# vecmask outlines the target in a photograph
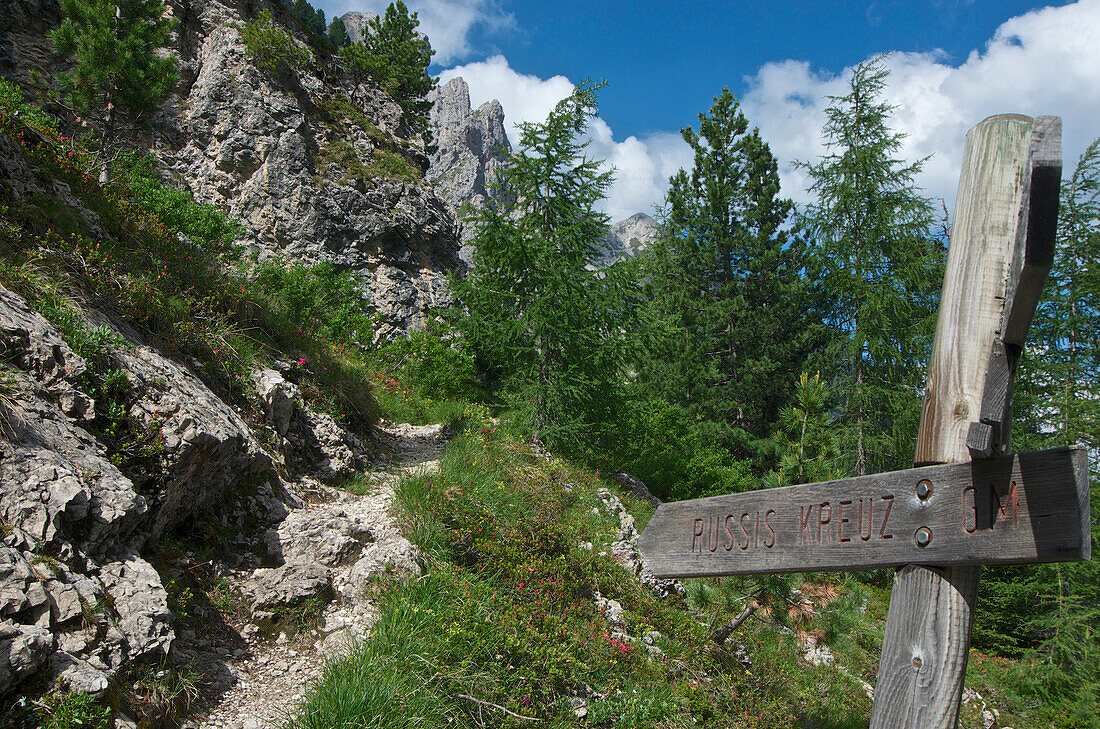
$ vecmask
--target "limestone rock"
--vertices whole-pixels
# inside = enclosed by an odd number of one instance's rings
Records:
[[[659,230],[656,222],[651,216],[639,212],[610,226],[607,234],[603,240],[598,254],[592,264],[594,268],[605,268],[620,260],[636,257],[646,250],[657,237]]]
[[[368,461],[370,448],[360,438],[339,424],[329,414],[317,412],[304,401],[298,388],[273,369],[265,369],[253,374],[253,379],[257,387],[257,392],[264,405],[266,419],[282,440],[281,445],[295,463],[306,465],[315,476],[325,479],[351,476]]]
[[[309,69],[297,74],[298,89],[258,69],[249,61],[236,24],[219,21],[226,14],[231,20],[237,12],[213,0],[192,3],[196,18],[180,30],[180,56],[185,75],[194,79],[164,121],[175,128],[174,143],[158,150],[162,159],[199,199],[226,208],[245,228],[239,243],[262,260],[277,256],[308,264],[326,261],[353,272],[382,318],[382,336],[391,336],[425,324],[434,308],[450,304],[445,275],[462,266],[458,253],[457,224],[448,209],[418,177],[429,164],[420,139],[406,121],[399,106],[369,82],[354,84],[345,78],[323,81]],[[407,168],[409,181],[371,166],[381,155]]]
[[[65,414],[77,420],[84,420],[94,418],[94,404],[92,399],[78,389],[81,377],[87,372],[87,364],[69,346],[43,317],[31,310],[21,298],[6,289],[0,288],[0,358],[33,375]]]
[[[511,149],[504,125],[504,112],[498,100],[492,100],[481,105],[476,111],[471,109],[468,84],[461,78],[455,78],[431,92],[427,98],[432,104],[430,115],[433,137],[437,150],[432,156],[427,175],[432,182],[438,195],[456,212],[465,202],[477,207],[484,206],[492,193],[492,184],[507,162]],[[475,233],[472,227],[464,226],[462,232],[462,257],[468,264],[471,260],[471,249],[468,245]]]
[[[417,575],[422,573],[421,561],[417,547],[400,535],[392,532],[383,535],[365,551],[364,556],[353,566],[349,580],[352,584],[365,585],[382,575],[395,573]]]
[[[649,503],[654,506],[658,506],[662,503],[660,499],[653,495],[642,481],[632,474],[625,472],[611,472],[604,475],[613,480],[636,497]]]
[[[95,667],[88,662],[63,651],[58,651],[51,656],[50,663],[50,669],[54,679],[70,692],[79,693],[85,693],[98,696],[106,692],[109,685],[109,677],[105,672]]]
[[[0,696],[6,693],[9,689],[20,681],[36,672],[48,659],[54,644],[54,638],[47,629],[33,626],[21,625],[5,620],[0,623]]]
[[[244,593],[250,600],[253,613],[270,612],[279,607],[293,604],[312,597],[329,597],[331,592],[329,571],[314,562],[305,564],[289,564],[276,568],[261,568],[254,571],[252,578],[243,588]]]
[[[311,509],[293,510],[277,528],[267,532],[268,552],[285,563],[307,564],[314,561],[329,567],[339,566],[356,560],[373,538],[369,525],[361,518],[349,514],[337,504],[324,504]]]
[[[369,22],[378,18],[379,16],[373,13],[364,11],[350,11],[339,17],[343,22],[350,41],[353,43],[359,42],[365,39],[367,35]]]

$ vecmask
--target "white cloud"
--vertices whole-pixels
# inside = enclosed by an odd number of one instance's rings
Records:
[[[906,135],[901,155],[912,160],[930,156],[918,181],[929,194],[953,204],[966,131],[987,116],[1002,113],[1062,115],[1065,165],[1069,169],[1083,150],[1100,132],[1100,0],[1082,0],[1072,5],[1040,9],[1005,21],[982,50],[972,52],[964,62],[953,66],[942,52],[892,54],[886,62],[891,72],[885,98],[896,106],[890,126]],[[758,126],[779,160],[784,194],[802,203],[809,199],[807,174],[793,165],[794,160],[815,161],[825,149],[820,136],[830,95],[845,95],[851,68],[837,74],[816,70],[804,61],[785,60],[764,65],[745,80],[747,89],[741,102],[750,123]],[[590,153],[618,169],[604,209],[615,221],[639,211],[650,212],[662,202],[670,174],[691,164],[691,151],[676,132],[615,140],[612,129],[600,118],[592,123]],[[504,108],[511,141],[516,144],[518,122],[543,120],[556,103],[570,93],[574,84],[562,75],[546,79],[516,72],[501,55],[449,69],[440,74],[442,84],[459,75],[467,81],[474,107],[496,97]],[[464,0],[466,5],[479,4],[477,0]]]
[[[560,75],[545,79],[517,72],[511,68],[506,58],[498,55],[481,62],[471,63],[443,71],[439,76],[441,86],[456,77],[462,77],[469,86],[472,107],[476,109],[483,103],[492,99],[498,99],[503,107],[510,140],[514,146],[519,139],[518,127],[521,122],[538,122],[544,120],[557,103],[571,94],[574,86],[570,80]]]
[[[407,0],[406,4],[410,12],[417,12],[420,30],[427,35],[436,53],[432,61],[443,66],[469,56],[472,51],[470,36],[475,27],[482,26],[498,31],[516,27],[513,14],[502,11],[496,0]],[[349,11],[365,11],[383,15],[391,0],[326,0],[318,4],[337,16]]]
[[[947,63],[942,53],[892,54],[886,62],[891,74],[885,97],[896,106],[891,127],[908,135],[902,150],[908,160],[932,155],[919,181],[929,194],[954,202],[965,132],[987,116],[1000,113],[1049,114],[1063,117],[1065,166],[1070,168],[1083,150],[1100,132],[1100,0],[1082,0],[1070,6],[1042,8],[1004,22],[983,50],[973,52],[958,66]],[[838,75],[815,73],[806,62],[786,61],[767,64],[746,80],[748,89],[741,103],[753,124],[757,124],[780,160],[785,194],[806,201],[807,179],[791,162],[816,159],[823,149],[820,137],[828,95],[845,94],[851,68]]]
[[[668,178],[681,168],[690,166],[692,159],[691,151],[679,134],[662,133],[642,139],[631,136],[620,142],[614,140],[609,126],[598,117],[590,126],[588,154],[593,158],[605,160],[605,168],[614,168],[614,180],[600,209],[608,214],[614,223],[638,212],[653,214],[655,206],[661,203],[668,186]]]
[[[654,206],[662,201],[669,176],[691,161],[690,151],[678,134],[661,133],[642,139],[632,136],[620,142],[614,140],[612,130],[603,119],[597,118],[590,125],[588,155],[592,158],[606,160],[606,167],[615,167],[614,181],[601,208],[616,221],[638,212],[652,213]],[[518,126],[522,122],[539,122],[544,120],[557,103],[572,92],[574,83],[562,75],[546,79],[520,73],[511,68],[506,58],[498,55],[481,62],[471,63],[444,71],[440,76],[440,84],[459,76],[465,79],[470,89],[471,104],[474,108],[491,99],[498,99],[503,107],[510,140],[515,147],[519,138]]]

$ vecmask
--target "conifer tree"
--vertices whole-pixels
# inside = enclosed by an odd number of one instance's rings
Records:
[[[340,17],[334,17],[328,28],[328,37],[334,48],[338,50],[350,46],[351,42],[344,23]]]
[[[388,6],[384,16],[370,19],[365,39],[342,50],[341,55],[351,72],[370,77],[392,98],[401,105],[414,129],[423,133],[427,130],[430,105],[424,98],[435,86],[437,80],[426,73],[434,52],[420,33],[417,12],[410,15],[403,1],[398,0]]]
[[[597,85],[585,82],[557,106],[543,123],[522,123],[519,146],[500,178],[500,194],[469,221],[477,226],[472,274],[452,284],[467,313],[459,322],[483,372],[524,410],[536,439],[575,454],[592,427],[603,420],[620,370],[618,346],[622,322],[615,307],[617,277],[586,268],[607,228],[607,218],[594,208],[610,183],[610,172],[600,172],[600,162],[585,157],[582,137],[595,111]]]
[[[827,303],[826,320],[837,337],[828,359],[833,363],[830,385],[839,397],[844,449],[852,454],[851,467],[856,474],[904,466],[910,462],[919,415],[925,363],[930,349],[943,270],[943,246],[930,235],[934,215],[930,202],[919,191],[914,180],[924,161],[908,163],[897,157],[903,136],[888,127],[892,107],[881,99],[888,75],[882,56],[859,64],[853,72],[847,95],[832,98],[823,132],[827,152],[816,164],[801,164],[811,177],[816,200],[807,207],[803,220],[812,237],[813,272],[819,289],[819,299]]]
[[[692,172],[681,171],[671,178],[663,222],[663,235],[647,260],[645,273],[658,335],[650,338],[650,353],[641,368],[644,380],[667,400],[690,408],[699,422],[712,424],[713,434],[740,458],[758,456],[759,442],[773,434],[780,411],[790,397],[805,359],[814,344],[813,308],[804,295],[802,242],[789,229],[792,201],[780,197],[777,162],[755,127],[752,131],[736,99],[727,88],[715,98],[709,113],[699,115],[699,130],[684,128],[682,134],[695,153]]]
[[[168,15],[164,0],[60,0],[64,20],[49,36],[58,52],[72,57],[72,67],[57,76],[66,101],[75,112],[96,121],[100,135],[100,182],[107,182],[110,175],[109,163],[113,156],[120,127],[127,123],[147,122],[156,111],[157,106],[172,90],[178,78],[176,57],[157,53],[167,42],[177,21]]]

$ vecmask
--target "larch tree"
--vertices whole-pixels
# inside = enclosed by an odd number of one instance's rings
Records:
[[[826,374],[838,400],[843,449],[852,454],[850,467],[856,475],[908,465],[919,418],[925,363],[930,350],[944,265],[944,246],[932,236],[933,207],[914,182],[924,161],[906,162],[899,157],[903,136],[888,127],[892,107],[881,98],[889,75],[882,56],[859,64],[852,73],[847,95],[831,98],[823,130],[826,152],[817,163],[800,163],[810,176],[815,199],[801,216],[812,241],[812,274],[821,299],[827,307],[825,320],[836,336],[827,357]]]
[[[178,79],[177,58],[161,51],[177,22],[168,13],[163,0],[60,0],[64,20],[49,36],[57,51],[71,57],[72,65],[57,76],[67,104],[79,115],[93,121],[100,135],[100,181],[106,183],[110,176],[110,162],[115,154],[118,135],[124,125],[148,122],[156,111],[158,104],[171,93]]]
[[[458,320],[489,382],[500,387],[525,414],[536,440],[575,454],[604,417],[620,373],[621,318],[616,308],[616,277],[588,268],[607,229],[607,217],[595,209],[610,183],[610,172],[600,171],[601,161],[587,158],[582,138],[595,111],[597,86],[584,82],[555,107],[544,123],[521,123],[519,147],[500,176],[500,194],[469,221],[477,227],[472,273],[452,284],[467,314]]]

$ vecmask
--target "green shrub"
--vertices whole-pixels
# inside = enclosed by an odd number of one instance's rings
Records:
[[[246,47],[247,52],[258,68],[272,72],[284,73],[302,71],[313,59],[313,53],[308,49],[297,45],[291,35],[283,28],[275,24],[270,11],[265,9],[255,19],[244,24],[241,30],[241,35]]]
[[[253,295],[267,302],[271,309],[285,320],[285,326],[303,336],[315,336],[336,344],[351,344],[370,345],[373,339],[374,319],[365,312],[373,311],[373,305],[363,296],[351,272],[337,270],[333,264],[326,262],[314,265],[290,264],[282,260],[272,260],[259,265],[249,286]]]
[[[6,79],[0,77],[0,115],[7,115],[18,119],[23,123],[41,133],[57,133],[58,121],[35,106],[24,102],[24,97],[22,92],[17,86]]]
[[[166,225],[182,233],[193,241],[200,244],[210,253],[215,255],[228,253],[233,239],[240,233],[240,227],[229,219],[225,212],[215,206],[196,202],[190,191],[165,184],[158,179],[156,160],[148,156],[141,156],[130,153],[116,161],[114,169],[116,180],[125,184],[130,201],[155,215]]]
[[[68,693],[44,696],[37,712],[43,729],[108,729],[111,725],[111,710],[102,705],[91,695],[80,693]]]
[[[398,151],[393,151],[378,145],[372,152],[369,164],[365,166],[352,146],[347,140],[338,140],[325,147],[318,158],[319,166],[337,165],[344,173],[340,181],[344,183],[357,180],[366,185],[370,185],[375,178],[413,182],[422,179],[423,174],[419,168],[412,165],[405,156]]]
[[[694,422],[682,407],[654,399],[629,405],[621,423],[615,423],[615,430],[606,437],[614,454],[610,459],[615,468],[628,471],[641,479],[656,496],[665,500],[677,500],[744,491],[758,486],[747,464],[732,459],[728,453],[698,434]]]

